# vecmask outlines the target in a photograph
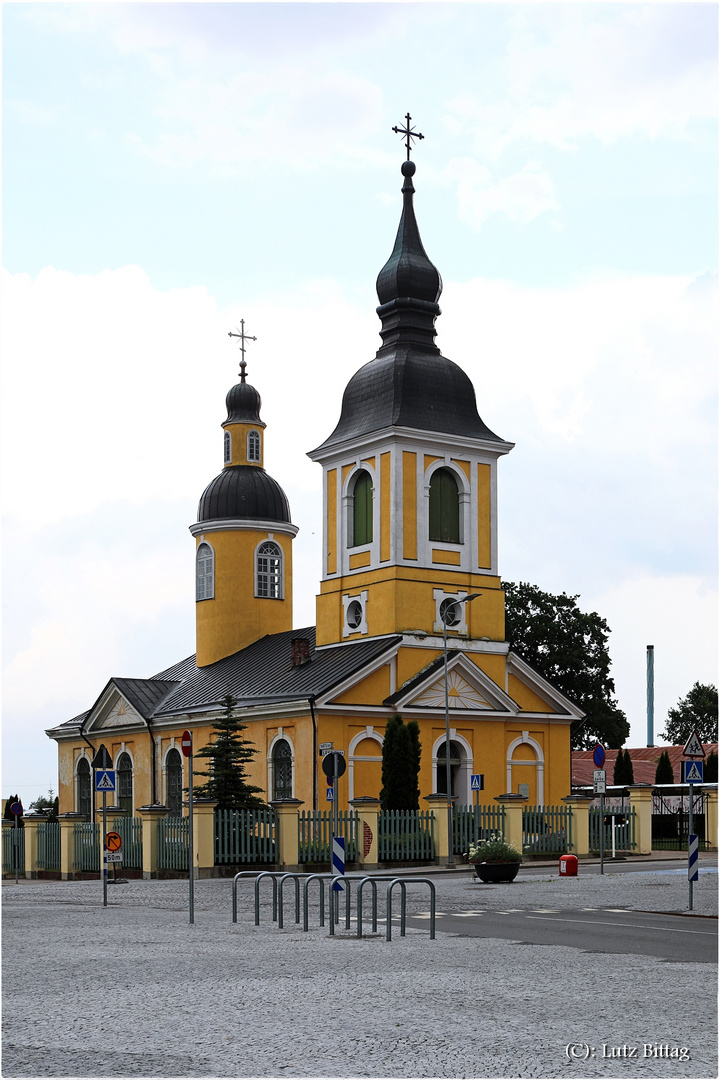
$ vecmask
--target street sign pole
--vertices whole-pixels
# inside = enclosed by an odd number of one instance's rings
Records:
[[[188,786],[188,807],[189,811],[188,820],[188,826],[189,848],[188,857],[189,879],[189,923],[194,925],[194,830],[193,807],[193,755],[191,751],[188,758],[189,777]]]
[[[689,804],[688,827],[689,832],[688,839],[688,860],[690,866],[691,841],[693,834],[693,817],[694,787],[688,784],[689,792]],[[693,876],[689,873],[689,910],[693,911]]]
[[[103,891],[103,906],[107,907],[107,844],[106,835],[107,831],[106,802],[107,795],[105,789],[102,790],[102,818],[103,822],[102,829],[102,848],[103,862],[102,869]]]
[[[604,794],[601,794],[600,799],[600,872],[602,876],[604,873],[604,808],[605,798]]]
[[[474,822],[474,840],[476,847],[479,840],[479,788],[475,788]]]
[[[18,885],[19,867],[19,856],[20,852],[19,841],[19,815],[15,814],[14,833],[14,849],[15,879],[15,884]]]

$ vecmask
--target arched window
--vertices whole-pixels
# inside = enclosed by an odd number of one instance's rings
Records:
[[[248,433],[247,440],[247,460],[259,462],[260,460],[260,433],[256,430],[252,430]]]
[[[76,771],[77,779],[77,810],[81,814],[89,821],[91,817],[92,807],[91,782],[91,771],[90,764],[86,757],[81,757],[78,762]]]
[[[196,601],[214,598],[214,553],[209,544],[203,542],[198,546],[196,558]]]
[[[182,817],[182,761],[180,753],[173,747],[168,753],[166,759],[166,768],[167,786],[166,803],[170,809],[170,816],[177,817]]]
[[[430,481],[429,504],[429,540],[434,541],[460,543],[460,526],[459,495],[457,481],[451,470],[441,467],[433,473]]]
[[[273,800],[288,798],[292,798],[292,754],[290,744],[284,739],[279,739],[274,745],[272,754],[273,776]]]
[[[372,478],[367,471],[361,470],[358,475],[353,488],[352,531],[352,547],[371,543],[373,539],[373,495]]]
[[[128,753],[124,752],[119,756],[116,769],[117,773],[117,804],[124,809],[128,817],[132,816],[133,808],[133,772],[132,761]]]
[[[450,795],[457,794],[457,773],[464,757],[462,746],[451,740],[450,745],[450,784],[451,788]],[[447,781],[446,770],[446,750],[447,744],[444,740],[437,750],[436,792],[446,794]]]
[[[256,596],[265,598],[282,599],[282,552],[278,545],[269,541],[261,544],[257,550]]]
[[[224,431],[224,464],[230,463],[232,458],[231,441],[231,435],[229,431]]]

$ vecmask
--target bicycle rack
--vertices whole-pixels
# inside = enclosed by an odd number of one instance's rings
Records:
[[[280,875],[274,872],[266,871],[259,872],[255,871],[241,871],[236,874],[233,879],[232,892],[232,922],[237,924],[237,883],[239,878],[252,877],[256,879],[255,888],[255,925],[259,925],[259,880],[263,877],[271,877],[273,880],[273,922],[277,917],[277,884],[276,877]]]
[[[311,874],[306,879],[303,885],[303,931],[308,932],[308,899],[310,882],[314,880],[318,880],[320,884],[320,926],[325,926],[325,878],[331,878],[331,875],[325,874]]]
[[[386,930],[386,941],[392,941],[392,891],[396,884],[401,884],[401,936],[405,936],[406,918],[406,888],[408,884],[420,883],[427,884],[431,889],[430,906],[430,939],[435,940],[435,885],[430,879],[420,878],[395,878],[387,885]]]

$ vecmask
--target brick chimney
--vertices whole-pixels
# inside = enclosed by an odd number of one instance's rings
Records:
[[[310,661],[310,640],[306,638],[295,638],[291,640],[291,666],[295,667],[299,667]]]

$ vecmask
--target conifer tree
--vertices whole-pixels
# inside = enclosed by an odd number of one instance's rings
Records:
[[[709,753],[705,762],[704,771],[704,781],[707,783],[718,783],[718,753],[714,752]]]
[[[194,757],[206,759],[210,766],[208,771],[194,771],[194,775],[209,777],[207,782],[194,789],[194,796],[201,798],[211,798],[217,800],[219,809],[244,809],[261,807],[265,805],[258,795],[262,789],[248,782],[246,767],[258,751],[242,736],[247,727],[234,716],[237,700],[229,690],[222,700],[223,712],[213,725],[214,741],[201,748]]]
[[[668,751],[664,750],[658,759],[654,781],[656,785],[666,784],[670,784],[674,783],[674,774]]]
[[[381,809],[386,810],[410,810],[419,808],[419,797],[418,778],[420,759],[420,748],[419,729],[416,721],[405,725],[401,716],[396,714],[388,720],[383,743],[382,760],[382,789],[380,793]]]
[[[626,785],[630,785],[634,784],[634,770],[631,756],[627,748],[624,752],[624,779],[623,783]]]
[[[613,784],[617,786],[624,785],[626,781],[624,780],[625,773],[624,754],[622,749],[619,749],[615,761],[613,773]]]

